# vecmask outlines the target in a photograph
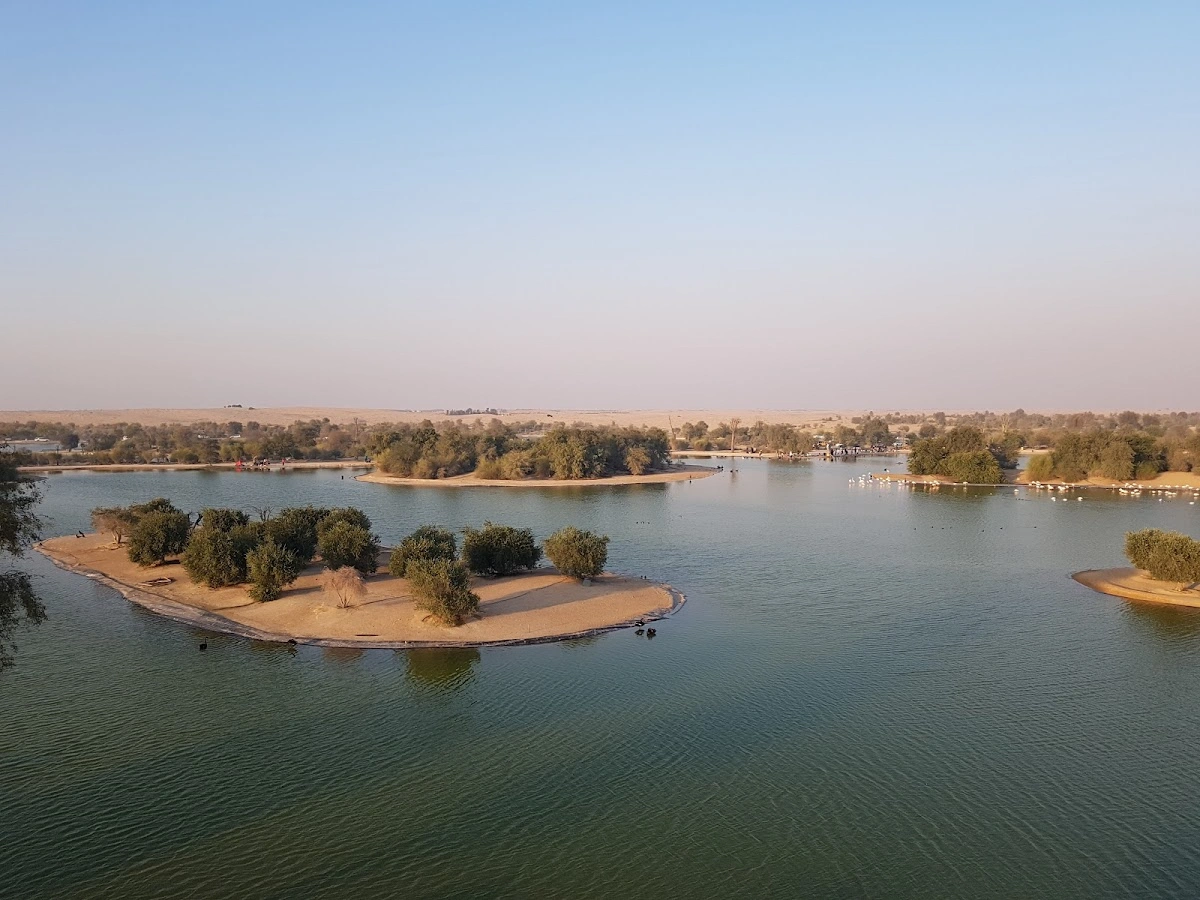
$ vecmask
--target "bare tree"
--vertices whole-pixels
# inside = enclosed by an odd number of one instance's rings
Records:
[[[734,452],[735,448],[738,428],[740,424],[740,419],[736,418],[732,418],[730,421],[730,452]]]
[[[345,566],[335,570],[325,569],[320,578],[320,585],[325,592],[334,593],[338,596],[338,608],[348,608],[353,605],[353,601],[366,595],[367,589],[362,575],[355,569],[349,566]]]

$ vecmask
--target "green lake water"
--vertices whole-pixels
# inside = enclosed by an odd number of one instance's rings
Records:
[[[541,538],[567,523],[611,534],[610,568],[673,583],[690,601],[651,641],[625,630],[578,642],[480,650],[392,652],[289,648],[204,633],[139,610],[111,590],[31,557],[51,619],[18,635],[17,667],[0,676],[0,898],[24,898],[819,897],[1200,897],[1200,611],[1141,606],[1096,594],[1068,579],[1078,569],[1120,564],[1124,531],[1154,525],[1200,536],[1200,505],[1093,492],[1081,503],[998,489],[917,490],[857,483],[874,462],[736,463],[738,473],[667,485],[559,490],[398,488],[358,483],[338,472],[65,474],[46,481],[47,535],[87,529],[89,508],[169,496],[181,506],[360,505],[389,543],[425,522],[457,527],[489,520],[531,526]]]

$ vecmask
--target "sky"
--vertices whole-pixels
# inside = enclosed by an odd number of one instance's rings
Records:
[[[1200,3],[1190,2],[818,3],[145,3],[0,2],[0,409],[320,405],[353,407],[1147,409],[1200,408]]]

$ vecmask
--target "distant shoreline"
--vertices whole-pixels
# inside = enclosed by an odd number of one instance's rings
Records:
[[[717,469],[705,466],[683,465],[664,472],[657,472],[640,475],[621,475],[590,479],[481,479],[470,473],[449,478],[429,479],[394,476],[375,470],[355,477],[359,481],[378,484],[425,487],[506,487],[510,488],[533,487],[544,487],[555,488],[654,484],[687,481],[717,475]]]
[[[1075,572],[1071,577],[1077,582],[1100,593],[1126,599],[1192,608],[1200,608],[1200,590],[1182,584],[1155,580],[1135,568],[1122,567]]]
[[[233,462],[215,463],[113,464],[45,465],[20,466],[20,471],[35,474],[53,474],[76,471],[119,472],[201,471],[210,470],[237,471],[237,464]],[[356,460],[296,460],[285,464],[274,463],[267,467],[272,471],[298,469],[340,468],[345,469],[359,468],[363,469],[372,468],[372,463]],[[246,472],[265,471],[244,464],[242,470]]]

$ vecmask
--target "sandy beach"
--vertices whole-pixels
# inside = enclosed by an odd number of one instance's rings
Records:
[[[1132,566],[1095,570],[1087,570],[1074,573],[1072,578],[1085,586],[1102,593],[1127,599],[1181,606],[1200,608],[1200,590],[1185,584],[1155,580]]]
[[[584,636],[670,615],[683,604],[684,597],[670,586],[607,573],[588,585],[562,576],[553,569],[538,569],[531,573],[495,579],[473,579],[472,588],[481,598],[480,616],[457,628],[429,622],[408,593],[406,581],[383,572],[367,579],[368,593],[348,609],[337,608],[337,596],[323,592],[319,584],[320,566],[310,566],[278,600],[260,604],[249,597],[244,585],[212,590],[192,582],[180,564],[144,569],[130,562],[124,548],[116,548],[108,535],[90,534],[82,538],[68,536],[43,541],[36,548],[60,566],[112,586],[131,601],[160,614],[210,630],[234,634],[258,640],[364,648],[503,645],[542,642]],[[170,584],[155,586],[144,583],[163,576],[174,580]]]
[[[640,475],[624,475],[593,479],[528,479],[516,480],[479,478],[473,473],[441,479],[409,478],[385,474],[376,470],[357,476],[356,480],[379,484],[432,487],[581,487],[652,484],[687,481],[717,474],[716,468],[696,465],[682,465],[665,472],[657,472]]]

